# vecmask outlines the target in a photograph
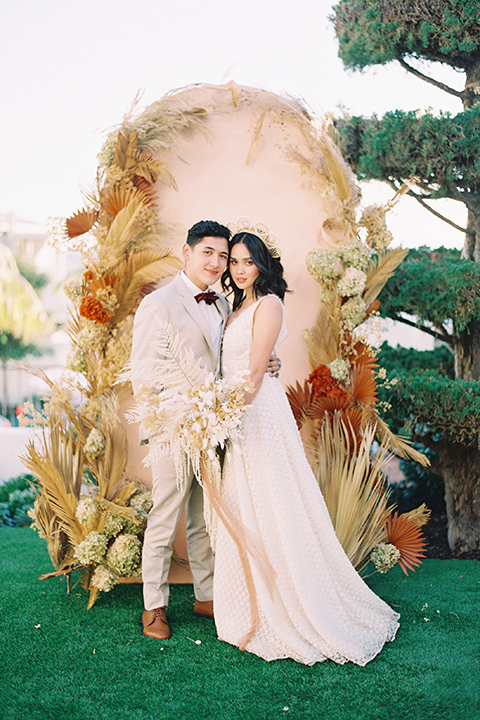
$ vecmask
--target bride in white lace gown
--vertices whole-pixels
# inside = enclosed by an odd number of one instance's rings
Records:
[[[385,643],[394,639],[400,616],[369,589],[350,563],[337,539],[322,495],[308,463],[289,403],[278,379],[265,374],[266,365],[274,347],[286,338],[282,301],[286,288],[280,261],[272,257],[261,239],[249,233],[239,233],[232,238],[230,264],[224,277],[224,285],[234,289],[234,310],[229,319],[223,340],[222,361],[223,376],[228,377],[248,369],[255,389],[245,397],[250,405],[228,447],[224,468],[222,494],[226,503],[241,522],[261,543],[276,574],[274,591],[271,595],[261,575],[252,563],[252,570],[260,618],[257,630],[245,649],[269,661],[287,657],[308,665],[330,659],[340,664],[350,661],[363,666],[377,655]],[[219,639],[237,646],[248,631],[251,623],[248,591],[238,551],[224,527],[220,523],[215,545],[214,612]]]

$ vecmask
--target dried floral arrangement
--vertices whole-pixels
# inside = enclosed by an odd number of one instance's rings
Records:
[[[409,251],[389,248],[393,238],[384,218],[406,187],[384,206],[376,205],[360,210],[359,192],[352,175],[327,132],[320,141],[322,158],[309,162],[310,171],[329,181],[326,192],[335,216],[325,226],[334,228],[342,237],[334,249],[314,249],[306,256],[307,268],[321,288],[321,304],[315,325],[304,332],[312,371],[305,383],[288,388],[287,394],[299,428],[310,463],[318,479],[338,537],[352,564],[360,571],[370,559],[378,572],[385,573],[398,562],[405,573],[419,565],[426,549],[420,526],[427,522],[431,512],[424,505],[409,513],[398,515],[390,503],[385,471],[393,454],[427,465],[428,459],[418,452],[404,439],[392,433],[382,418],[382,407],[378,401],[377,388],[379,383],[388,386],[385,374],[376,361],[375,342],[381,344],[378,294]],[[297,154],[295,159],[304,165],[307,161]],[[378,450],[373,454],[374,441],[378,443]]]
[[[140,552],[150,495],[136,478],[125,478],[126,442],[124,425],[119,416],[119,397],[123,388],[114,382],[130,357],[132,318],[141,297],[154,288],[157,281],[180,268],[180,263],[164,245],[169,236],[155,204],[156,181],[176,186],[166,165],[153,157],[158,151],[174,148],[182,132],[205,130],[206,110],[183,103],[180,93],[171,93],[136,118],[128,115],[119,130],[110,134],[99,156],[100,163],[95,192],[86,197],[86,207],[51,229],[58,248],[81,251],[85,270],[80,280],[66,283],[64,289],[71,303],[68,327],[73,349],[62,379],[54,384],[40,371],[51,392],[42,413],[31,413],[34,422],[43,426],[43,446],[29,444],[24,462],[36,479],[37,497],[33,514],[36,528],[46,539],[55,571],[47,576],[81,571],[83,584],[90,593],[88,608],[92,607],[100,590],[107,591],[124,576],[141,576]],[[296,121],[309,152],[302,154],[298,148],[283,147],[284,156],[308,171],[332,217],[323,224],[327,239],[332,236],[332,250],[316,250],[307,257],[308,268],[322,288],[322,302],[315,326],[305,333],[313,373],[303,387],[289,388],[289,397],[309,457],[321,487],[341,543],[358,570],[371,558],[381,573],[398,561],[405,571],[418,565],[423,548],[420,526],[429,518],[426,508],[398,517],[389,505],[383,472],[390,451],[425,462],[406,442],[392,434],[382,420],[375,389],[381,375],[372,346],[362,331],[368,318],[371,332],[379,292],[405,255],[405,251],[388,249],[392,238],[385,225],[386,207],[368,207],[359,218],[359,193],[352,174],[341,158],[327,126],[318,129],[302,106],[271,97],[261,110],[247,164],[255,150],[266,115],[283,122],[285,113]],[[257,95],[230,83],[222,89],[232,93],[232,109],[257,102]],[[381,446],[373,462],[370,454],[375,437]],[[212,485],[213,503],[218,510],[221,498]]]
[[[36,479],[37,496],[33,512],[34,526],[47,541],[50,556],[56,572],[48,575],[69,574],[74,570],[82,571],[82,582],[90,594],[88,608],[92,606],[100,590],[107,591],[124,576],[141,577],[141,547],[146,518],[151,505],[150,493],[137,479],[125,477],[127,459],[125,426],[119,415],[119,402],[123,387],[115,385],[118,374],[130,359],[133,316],[140,299],[155,287],[157,282],[181,268],[181,263],[165,246],[167,228],[160,222],[155,204],[155,184],[159,181],[175,184],[166,167],[151,155],[160,148],[172,146],[180,130],[199,129],[203,126],[203,112],[175,110],[159,102],[136,119],[126,118],[119,130],[109,136],[102,151],[95,192],[86,197],[86,207],[63,222],[55,222],[52,228],[53,243],[60,249],[81,252],[84,269],[81,279],[65,282],[64,290],[70,302],[68,328],[72,350],[60,382],[51,382],[41,370],[36,373],[48,384],[50,394],[40,414],[31,407],[26,420],[43,428],[43,446],[28,444],[24,464]]]

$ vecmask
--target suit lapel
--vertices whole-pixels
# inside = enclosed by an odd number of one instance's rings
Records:
[[[212,353],[215,359],[215,351],[213,345],[210,327],[199,307],[194,297],[185,284],[180,274],[179,273],[174,280],[177,290],[181,296],[183,305],[185,309],[192,318],[204,336]]]

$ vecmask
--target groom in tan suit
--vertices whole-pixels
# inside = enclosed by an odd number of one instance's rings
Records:
[[[229,229],[213,221],[199,221],[188,231],[187,240],[183,247],[184,269],[172,282],[145,297],[137,310],[134,323],[132,354],[132,381],[134,394],[142,388],[142,368],[144,361],[155,356],[153,345],[157,333],[156,326],[159,320],[169,322],[207,370],[215,372],[217,368],[224,325],[228,316],[228,305],[225,299],[209,289],[221,276],[227,265]],[[195,600],[193,611],[197,616],[213,618],[213,557],[203,515],[203,496],[201,487],[192,473],[184,490],[178,490],[173,460],[166,454],[160,462],[152,467],[153,483],[152,493],[153,507],[148,518],[143,549],[142,571],[145,610],[142,617],[144,635],[158,639],[171,637],[165,611],[168,605],[169,593],[168,576],[172,552],[172,545],[182,511],[186,507],[186,535],[190,567],[193,577]],[[143,441],[149,441],[144,434]]]

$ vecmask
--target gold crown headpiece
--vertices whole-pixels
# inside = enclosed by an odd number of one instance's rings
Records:
[[[278,246],[279,238],[276,234],[270,233],[267,227],[263,224],[255,224],[249,217],[239,217],[236,221],[236,223],[230,223],[226,226],[231,230],[232,235],[241,232],[248,232],[258,236],[263,241],[272,257],[276,258],[280,258],[280,250]]]

